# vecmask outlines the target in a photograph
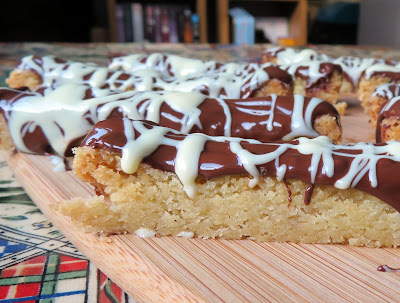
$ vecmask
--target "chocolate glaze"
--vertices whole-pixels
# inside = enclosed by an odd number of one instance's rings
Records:
[[[400,272],[400,268],[393,268],[386,265],[380,265],[379,267],[378,265],[377,271],[384,272]]]
[[[33,71],[45,82],[46,76],[52,73],[50,83],[43,83],[47,85],[59,86],[66,82],[86,84],[101,88],[105,88],[127,90],[133,89],[143,91],[143,83],[149,84],[146,77],[151,76],[143,76],[144,67],[132,72],[125,72],[118,70],[108,70],[104,80],[98,81],[103,78],[98,76],[99,71],[106,68],[90,64],[67,61],[63,59],[50,57],[40,57],[34,56],[24,58],[18,68],[20,69]],[[176,77],[170,64],[166,64],[168,56],[163,55],[160,59],[161,61],[148,70],[157,73],[157,77],[153,77],[153,84],[145,90],[159,91],[160,90],[168,90],[187,91],[187,84],[207,81],[203,78],[215,75],[215,81],[225,81],[221,73],[230,74],[226,72],[226,65],[221,63],[215,63],[212,69],[204,73],[190,75],[189,77]],[[256,76],[256,72],[263,69],[268,75],[268,79],[277,79],[283,84],[290,87],[293,83],[292,76],[288,73],[275,65],[260,65],[253,63],[240,65],[240,70],[254,74],[252,78],[241,86],[239,94],[233,96],[241,98],[246,98],[254,95],[257,90],[261,89],[265,83],[255,83]],[[206,84],[202,84],[189,90],[199,92],[209,95],[211,90]],[[214,97],[224,97],[226,92],[223,88],[217,95],[211,95]],[[44,58],[51,62],[51,68],[44,65]],[[232,84],[237,80],[229,78],[228,83]],[[71,68],[71,65],[80,64],[78,68]],[[248,78],[248,74],[243,74],[243,79]],[[234,75],[240,78],[241,74],[239,73]],[[52,72],[57,67],[58,73]],[[69,72],[65,76],[64,72]]]
[[[319,162],[314,183],[310,171],[312,155],[300,153],[296,148],[299,143],[298,139],[288,143],[293,146],[278,156],[279,165],[286,165],[287,169],[283,179],[298,179],[309,184],[334,186],[335,182],[347,175],[353,162],[355,156],[363,153],[362,149],[351,149],[344,146],[330,146],[336,149],[332,156],[334,171],[333,176],[329,177],[323,166],[323,159]],[[232,152],[229,142],[217,142],[209,139],[205,144],[199,158],[198,171],[198,177],[208,179],[226,175],[249,175],[236,153]],[[400,211],[400,188],[397,183],[400,178],[400,162],[382,157],[376,161],[376,167],[377,187],[372,187],[369,173],[364,174],[354,187],[380,199]],[[127,141],[125,134],[124,123],[123,119],[110,119],[97,123],[92,130],[80,145],[103,149],[113,152],[120,153]],[[153,153],[142,160],[155,168],[169,172],[175,172],[175,165],[177,153],[177,147],[160,143]],[[241,142],[241,147],[251,153],[256,155],[272,153],[286,143],[268,143],[256,144]],[[256,166],[261,176],[270,176],[275,177],[277,174],[276,159]],[[187,135],[169,132],[164,136],[173,140],[184,140]],[[143,122],[144,126],[150,129],[157,126]],[[135,139],[141,135],[135,128]]]
[[[285,179],[283,181],[285,185],[288,195],[288,199],[289,203],[288,204],[288,208],[291,204],[292,200],[292,193]]]
[[[400,69],[399,67],[399,72],[387,71],[375,71],[371,73],[371,77],[375,76],[379,76],[386,77],[390,79],[390,82],[395,81],[400,81]],[[365,71],[362,75],[363,78],[365,75]]]
[[[301,66],[296,70],[295,75],[295,76],[303,79],[307,81],[307,84],[306,89],[309,89],[315,87],[325,89],[327,85],[327,78],[330,78],[333,74],[335,70],[341,74],[342,74],[342,69],[340,65],[335,64],[327,62],[322,62],[324,63],[320,63],[319,72],[322,75],[315,81],[310,81],[310,77],[309,73],[310,69],[308,66]]]
[[[302,62],[307,63],[318,61],[322,63],[327,62],[339,65],[342,69],[343,77],[351,83],[354,89],[358,84],[360,77],[365,76],[365,72],[371,67],[375,65],[383,65],[382,70],[378,70],[370,72],[369,76],[379,75],[390,78],[393,81],[398,81],[400,78],[400,69],[392,71],[392,66],[398,66],[400,62],[393,60],[387,60],[380,58],[362,58],[350,56],[343,56],[336,58],[321,54],[312,49],[301,49],[278,47],[274,48],[268,49],[263,52],[263,61],[266,62],[276,61],[280,65],[294,64],[295,66],[299,66]],[[384,65],[388,66],[385,71]]]
[[[400,85],[398,84],[390,83],[392,84],[384,84],[377,87],[374,91],[372,96],[377,96],[387,100],[391,99],[400,95]]]
[[[294,108],[294,96],[274,96],[251,98],[245,100],[229,99],[223,100],[228,108],[231,121],[229,132],[229,136],[268,141],[280,140],[292,132],[292,116]],[[195,124],[187,132],[192,133],[197,132],[215,136],[226,136],[226,124],[228,116],[219,100],[210,98],[206,98],[198,107],[200,113],[198,121],[200,125]],[[7,121],[13,114],[14,106],[25,98],[45,94],[45,88],[39,88],[37,92],[22,92],[10,89],[0,89],[0,109]],[[27,147],[31,152],[40,154],[49,153],[54,153],[48,139],[38,125],[33,132],[26,131],[23,139]],[[184,121],[184,114],[176,110],[165,101],[160,107],[159,124],[163,126],[178,130],[182,129]],[[93,111],[98,113],[106,106],[116,106],[106,118],[115,117],[124,118],[129,115],[119,105],[121,100],[128,102],[132,97],[141,94],[132,92],[131,97],[122,97],[116,92],[109,92],[109,95],[114,95],[115,99],[97,106]],[[312,111],[311,120],[305,122],[313,127],[315,119],[323,115],[335,116],[339,126],[340,120],[339,115],[334,107],[326,102],[320,102]],[[93,126],[100,118],[96,115],[91,115],[87,112],[81,111],[81,117],[86,119]],[[312,99],[307,97],[300,97],[304,102],[302,110],[303,121],[306,114],[306,110]],[[70,141],[66,156],[71,154],[71,148],[80,142],[83,137],[78,137]],[[87,87],[83,100],[87,100],[95,97],[92,87]],[[142,101],[132,108],[138,112],[144,103],[149,98],[144,96]],[[33,112],[26,124],[35,123],[35,116]],[[141,115],[142,120],[147,118],[148,106]],[[268,130],[267,121],[272,118],[272,129]],[[305,129],[299,136],[306,136],[309,129]],[[274,97],[276,101],[272,107]],[[79,127],[79,120],[76,127]],[[47,110],[42,108],[42,112]],[[271,110],[273,115],[271,118]]]
[[[157,54],[151,54],[149,55],[143,55],[142,57],[136,65],[132,67],[134,71],[135,70],[145,69],[149,68],[153,69],[162,74],[167,75],[171,77],[177,77],[176,72],[173,68],[169,62],[170,56],[163,54],[158,54],[158,55],[156,60],[149,62],[149,57],[152,57]],[[269,74],[271,79],[277,79],[287,84],[291,85],[293,84],[293,80],[290,74],[280,68],[276,65],[261,65],[254,63],[247,63],[242,65],[244,70],[253,73],[257,70],[254,69],[261,67]],[[214,74],[227,72],[227,63],[218,62],[214,61],[206,61],[202,61],[204,66],[207,66],[206,73],[212,73]],[[188,79],[191,80],[196,79],[197,73],[193,71],[188,72]],[[191,59],[184,58],[182,57],[183,60],[189,60]],[[124,56],[119,57],[123,60]],[[119,59],[118,57],[114,57],[114,59]],[[109,63],[112,65],[112,61]],[[128,72],[130,70],[125,70]]]
[[[304,203],[305,205],[309,205],[311,201],[312,193],[313,195],[314,187],[315,187],[313,183],[311,186],[310,184],[310,186],[306,188],[304,196]]]

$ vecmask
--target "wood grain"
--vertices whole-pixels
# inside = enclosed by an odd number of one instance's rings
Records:
[[[400,274],[378,272],[377,267],[382,264],[400,267],[399,249],[379,249],[355,247],[344,245],[303,245],[287,243],[259,243],[247,240],[235,241],[174,238],[170,237],[142,239],[134,235],[121,235],[102,238],[76,230],[67,219],[53,210],[51,206],[61,200],[77,196],[89,196],[94,194],[92,188],[76,179],[72,172],[53,173],[53,166],[47,157],[8,152],[7,157],[9,164],[27,192],[50,220],[92,261],[116,283],[140,302],[398,302],[400,297]],[[367,122],[367,118],[357,106],[349,110],[350,115],[343,118],[343,126],[348,132],[345,137],[347,142],[358,140],[371,141],[373,133]]]

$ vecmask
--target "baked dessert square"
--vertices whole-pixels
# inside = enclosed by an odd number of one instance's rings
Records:
[[[228,63],[222,64],[211,61],[214,65],[218,63],[219,67],[212,70],[204,71],[200,68],[203,64],[193,64],[186,66],[195,72],[190,73],[171,73],[180,67],[182,63],[168,64],[169,68],[166,72],[157,65],[140,68],[128,72],[90,63],[75,62],[49,56],[40,57],[34,56],[27,56],[22,59],[18,67],[12,72],[7,80],[8,85],[13,88],[27,87],[31,90],[37,89],[38,85],[42,85],[54,88],[69,83],[85,84],[96,88],[117,90],[154,91],[164,90],[168,91],[199,92],[211,97],[240,98],[246,98],[254,96],[263,96],[271,94],[284,95],[293,94],[293,79],[287,72],[272,64],[238,63]],[[202,60],[186,59],[197,62]]]
[[[139,120],[148,120],[187,133],[197,132],[215,136],[239,137],[264,141],[289,140],[302,136],[314,137],[325,134],[337,143],[341,142],[342,132],[339,115],[333,106],[321,99],[304,97],[299,95],[285,96],[272,95],[245,99],[232,99],[212,98],[196,92],[176,92],[154,91],[143,92],[129,91],[125,92],[94,88],[87,85],[70,83],[55,88],[41,87],[36,91],[20,91],[6,88],[0,89],[1,134],[0,145],[6,148],[11,146],[11,137],[19,151],[42,154],[57,154],[63,156],[71,155],[71,148],[77,146],[97,122],[112,117],[126,117]]]
[[[87,231],[107,234],[139,231],[143,229],[151,229],[159,235],[187,235],[204,238],[249,239],[268,241],[311,243],[348,243],[353,245],[377,247],[399,245],[400,204],[396,180],[400,174],[396,142],[379,146],[364,143],[352,145],[333,145],[327,137],[311,139],[302,138],[284,143],[253,143],[238,139],[225,139],[224,141],[198,134],[186,135],[142,121],[110,119],[98,123],[79,148],[75,149],[74,170],[78,177],[94,186],[98,195],[90,199],[76,199],[62,202],[56,207],[77,225]]]

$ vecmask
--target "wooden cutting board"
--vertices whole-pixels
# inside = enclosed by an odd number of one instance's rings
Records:
[[[14,153],[7,153],[8,162],[26,191],[51,221],[93,262],[116,283],[140,302],[384,302],[400,302],[400,274],[378,272],[377,267],[382,264],[400,268],[400,249],[379,249],[355,247],[344,245],[305,245],[286,243],[260,243],[248,240],[239,241],[190,239],[168,237],[143,239],[133,235],[119,235],[102,238],[76,230],[67,219],[53,210],[51,206],[61,200],[79,196],[87,197],[94,194],[92,188],[76,179],[72,172],[54,172],[48,157]],[[373,141],[373,132],[360,108],[354,106],[342,120],[347,142],[360,141]]]

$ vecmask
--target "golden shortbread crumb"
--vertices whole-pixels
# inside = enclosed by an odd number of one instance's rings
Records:
[[[36,89],[42,82],[42,80],[40,76],[34,72],[29,70],[25,70],[15,69],[10,73],[9,78],[6,79],[6,83],[8,84],[10,88],[14,88],[17,89],[23,87],[28,87],[31,91]]]
[[[6,121],[4,117],[0,111],[0,149],[5,149],[12,148],[14,145],[12,139],[8,130],[8,127]]]
[[[340,125],[339,127],[336,117],[334,117],[326,115],[323,115],[315,119],[314,126],[314,128],[317,133],[321,135],[330,137],[335,144],[340,144],[342,141],[342,129]]]
[[[381,142],[396,141],[400,141],[400,126],[398,117],[390,117],[383,119],[381,122],[380,131],[381,129]]]
[[[155,230],[161,236],[176,235],[183,231],[193,232],[195,237],[210,238],[239,239],[246,238],[261,241],[269,241],[309,243],[348,243],[354,245],[375,247],[400,245],[400,214],[389,205],[370,195],[355,189],[341,190],[331,186],[316,186],[309,206],[304,203],[304,191],[309,185],[297,180],[286,180],[292,194],[292,202],[288,203],[288,192],[285,184],[267,176],[255,189],[248,186],[250,178],[245,176],[224,176],[209,180],[197,180],[198,195],[193,199],[189,198],[183,190],[183,186],[175,174],[161,171],[142,164],[136,173],[129,175],[122,172],[120,165],[120,155],[105,151],[84,147],[75,149],[74,169],[77,175],[85,181],[93,184],[101,195],[88,200],[78,199],[61,202],[56,208],[65,215],[69,216],[76,225],[88,232],[113,233],[133,232],[142,227]]]
[[[339,90],[342,84],[342,78],[343,80],[342,74],[335,70],[330,77],[326,77],[321,79],[321,83],[312,86],[311,88],[307,88],[307,81],[299,77],[295,77],[294,90],[294,94],[299,94],[310,97],[316,97],[324,100],[332,104],[336,103],[339,98]]]
[[[369,80],[364,77],[361,78],[359,83],[359,87],[357,92],[357,96],[359,100],[360,100],[365,112],[369,113],[370,109],[370,105],[371,107],[370,100],[372,95],[375,89],[379,86],[383,84],[391,83],[395,83],[388,77],[384,77],[380,75],[375,75],[377,76],[372,76]]]

